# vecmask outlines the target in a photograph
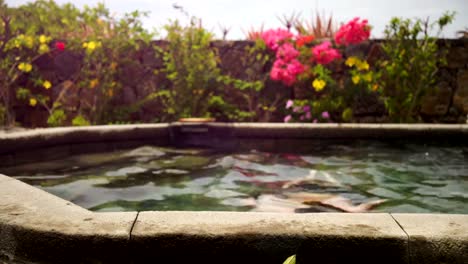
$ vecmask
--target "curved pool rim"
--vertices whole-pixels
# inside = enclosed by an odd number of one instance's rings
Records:
[[[16,263],[85,263],[89,262],[108,263],[142,263],[156,261],[222,263],[280,263],[292,254],[297,254],[299,263],[348,263],[355,260],[362,263],[468,263],[468,215],[442,214],[410,214],[376,213],[358,214],[326,213],[288,214],[243,212],[192,212],[188,211],[95,213],[5,175],[0,175],[0,260]],[[46,159],[81,153],[107,151],[134,147],[144,144],[206,147],[234,147],[259,143],[263,148],[276,147],[270,143],[283,140],[324,139],[408,139],[431,140],[441,139],[468,140],[468,125],[338,124],[204,123],[172,123],[168,124],[158,124],[37,129],[11,133],[0,132],[0,168]]]

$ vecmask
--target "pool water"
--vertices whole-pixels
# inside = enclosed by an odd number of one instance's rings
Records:
[[[468,152],[465,146],[437,146],[392,142],[355,141],[347,144],[311,144],[307,154],[282,153],[278,152],[273,153],[251,150],[228,153],[207,149],[181,149],[146,146],[131,150],[106,153],[71,156],[64,159],[26,165],[8,170],[4,173],[93,211],[138,211],[161,210],[223,211],[304,212],[390,212],[413,213],[468,213]]]

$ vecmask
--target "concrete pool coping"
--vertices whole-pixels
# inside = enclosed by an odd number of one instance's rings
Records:
[[[141,212],[95,213],[7,176],[0,175],[0,260],[13,261],[57,263],[134,263],[168,261],[177,262],[238,263],[280,263],[289,256],[297,253],[299,263],[348,263],[355,261],[362,263],[466,263],[468,259],[468,215],[369,213],[365,214],[321,213],[297,214],[213,212]],[[58,152],[62,155],[135,146],[142,143],[169,144],[180,143],[205,145],[206,131],[215,131],[215,141],[224,137],[262,139],[303,138],[395,138],[418,137],[455,137],[466,138],[468,134],[468,125],[352,125],[217,124],[177,124],[109,126],[77,128],[40,129],[22,132],[0,134],[0,156],[4,158],[0,166],[14,165],[20,156],[25,162]],[[29,149],[34,153],[29,156],[16,155]]]

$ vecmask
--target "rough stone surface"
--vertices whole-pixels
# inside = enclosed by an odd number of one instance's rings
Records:
[[[453,98],[453,103],[454,107],[455,107],[464,114],[468,114],[468,69],[460,72],[458,76],[457,81],[458,88]]]
[[[448,82],[442,82],[438,84],[437,88],[433,90],[430,94],[426,95],[422,100],[420,113],[424,115],[433,116],[437,117],[447,115],[453,94],[452,88],[450,86]]]
[[[462,215],[408,214],[391,214],[409,236],[410,262],[423,264],[428,263],[444,263],[459,264],[468,263],[468,215]]]
[[[460,46],[455,46],[450,49],[448,56],[447,54],[448,67],[451,68],[463,68],[467,66],[468,62],[468,50],[466,47]]]
[[[14,152],[24,151],[44,147],[49,147],[57,145],[91,143],[95,143],[118,142],[153,139],[160,142],[169,141],[169,135],[168,124],[150,124],[146,125],[125,125],[103,126],[77,127],[56,128],[28,130],[16,133],[0,133],[0,154]]]
[[[297,253],[305,263],[315,262],[320,263],[346,263],[343,261],[359,260],[359,263],[371,263],[375,261],[374,257],[380,254],[381,263],[407,263],[407,237],[388,214],[354,214],[350,215],[336,214],[299,214],[247,213],[213,212],[141,212],[135,224],[132,234],[132,244],[139,260],[148,259],[171,260],[178,263],[196,262],[219,263],[281,263],[290,255]],[[340,246],[336,247],[336,243],[350,247],[346,250]]]
[[[129,233],[138,213],[113,213],[95,214],[64,200],[16,180],[7,180],[4,176],[0,176],[0,256],[11,261],[17,261],[24,260],[43,263],[122,263],[130,260],[128,248]]]

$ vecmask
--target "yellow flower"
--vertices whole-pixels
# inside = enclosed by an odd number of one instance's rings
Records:
[[[111,69],[114,70],[117,68],[117,63],[116,62],[112,62],[110,66]]]
[[[354,66],[355,65],[359,62],[359,59],[357,57],[351,56],[353,57],[349,57],[345,62],[346,65],[350,67]]]
[[[19,64],[17,68],[22,71],[27,73],[31,71],[32,70],[32,66],[31,64],[22,62],[22,63]]]
[[[34,98],[30,98],[29,100],[29,104],[34,107],[35,105],[36,107],[37,102],[38,101]]]
[[[372,72],[369,72],[365,74],[363,76],[362,74],[362,79],[367,82],[371,82],[372,80]]]
[[[354,84],[358,84],[360,81],[360,76],[358,75],[356,75],[352,77],[352,81]]]
[[[24,39],[24,43],[26,47],[31,49],[34,45],[34,39],[30,36],[26,36]]]
[[[113,97],[114,94],[113,89],[109,89],[108,91],[108,95],[109,97]]]
[[[44,44],[41,44],[39,48],[39,53],[45,53],[49,51],[49,49],[48,45]]]
[[[313,88],[318,92],[322,90],[323,90],[326,85],[326,82],[323,80],[319,79],[315,79],[312,84]]]
[[[83,43],[83,48],[87,48],[86,49],[88,53],[92,53],[96,48],[100,48],[102,46],[101,42],[89,41],[91,42],[87,42]]]
[[[375,91],[379,88],[378,84],[374,84],[372,87],[372,90]]]
[[[93,50],[96,48],[96,43],[93,41],[92,41],[88,43],[87,48],[87,49],[92,51]]]
[[[360,62],[356,64],[356,66],[358,69],[359,70],[369,70],[369,64],[365,61],[358,61]]]
[[[52,86],[51,82],[46,80],[46,81],[43,82],[43,87],[46,89],[50,89]]]
[[[96,78],[90,81],[90,88],[92,89],[96,87],[99,83],[99,80]]]
[[[44,35],[40,35],[39,40],[40,43],[42,44],[46,44],[48,42],[48,38]]]

